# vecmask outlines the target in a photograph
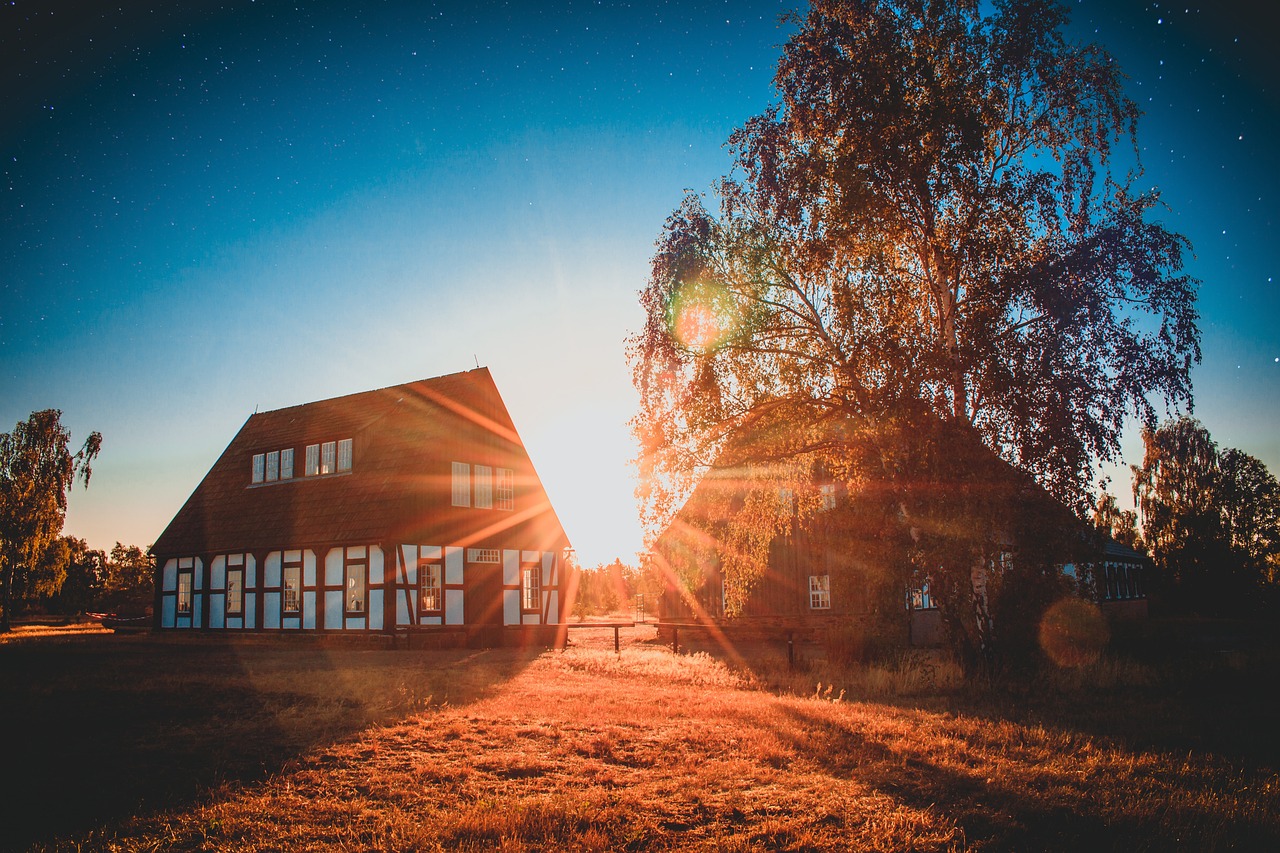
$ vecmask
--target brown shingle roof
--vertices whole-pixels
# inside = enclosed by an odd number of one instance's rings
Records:
[[[252,415],[152,547],[157,556],[244,551],[366,542],[389,542],[560,550],[568,542],[487,368],[479,369]],[[451,464],[455,461],[515,470],[515,501],[513,511],[451,507]],[[350,473],[304,477],[306,445],[353,438],[353,464]],[[294,478],[255,486],[250,483],[253,455],[293,447]]]

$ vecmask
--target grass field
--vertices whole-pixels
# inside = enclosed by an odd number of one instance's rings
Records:
[[[778,850],[1280,849],[1280,747],[1272,692],[1280,668],[1273,652],[1189,650],[1176,667],[1157,660],[1108,659],[1083,672],[1045,677],[1012,691],[972,692],[956,686],[946,666],[915,655],[874,671],[827,669],[816,650],[806,649],[798,672],[788,671],[780,649],[748,648],[734,666],[706,653],[674,655],[640,627],[616,656],[610,631],[580,631],[568,651],[385,651],[317,648],[298,644],[234,645],[115,636],[32,639],[0,645],[0,698],[6,742],[3,844],[12,849],[203,850]]]

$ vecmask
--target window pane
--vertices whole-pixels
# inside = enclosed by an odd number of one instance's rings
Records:
[[[421,611],[442,611],[441,570],[441,566],[437,563],[424,563],[419,565],[419,574],[421,591],[420,606]]]
[[[470,466],[466,463],[452,462],[452,505],[462,507],[470,506]]]
[[[522,571],[522,610],[536,612],[540,610],[541,588],[540,590],[541,567],[537,566],[525,566]]]
[[[354,564],[346,567],[346,582],[345,605],[347,613],[363,613],[365,609],[365,586],[366,568],[365,564]]]
[[[280,455],[278,451],[273,451],[266,454],[266,481],[276,481],[279,477],[279,457]]]
[[[339,472],[350,471],[352,467],[352,439],[345,439],[338,442],[338,450],[337,469]]]
[[[264,454],[255,454],[252,458],[252,483],[259,483],[263,482],[264,476],[264,466],[265,458]]]
[[[830,609],[830,593],[829,574],[819,576],[809,576],[810,609]]]
[[[492,470],[489,466],[475,465],[475,507],[480,508],[492,508]]]
[[[228,615],[241,615],[243,607],[243,569],[232,569],[227,572],[226,611]]]
[[[335,472],[336,454],[336,442],[324,442],[321,447],[321,453],[320,474],[331,474]]]
[[[293,448],[288,448],[280,451],[280,479],[291,479],[294,475],[294,452]]]
[[[508,468],[498,468],[496,489],[497,493],[497,508],[503,510],[513,510],[513,470]]]
[[[300,580],[301,568],[297,566],[286,566],[283,570],[283,580],[284,584],[283,597],[283,611],[288,612],[300,612]]]
[[[305,476],[316,476],[319,472],[319,444],[313,444],[307,446],[305,450],[306,457],[305,462]]]
[[[177,608],[178,614],[190,614],[192,611],[192,573],[188,571],[178,573]]]

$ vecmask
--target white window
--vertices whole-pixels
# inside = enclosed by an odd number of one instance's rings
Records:
[[[261,483],[264,479],[265,454],[255,454],[252,458],[252,483]]]
[[[466,553],[467,555],[467,562],[473,563],[496,564],[500,562],[499,549],[469,548]]]
[[[279,472],[280,479],[291,479],[294,475],[294,448],[288,448],[280,451]]]
[[[809,575],[809,605],[811,609],[830,609],[831,605],[830,588],[830,580],[829,575]]]
[[[238,616],[243,614],[243,582],[244,572],[243,568],[228,568],[226,586],[226,613],[230,616]]]
[[[346,566],[346,576],[345,609],[348,614],[363,614],[365,610],[365,598],[367,566],[363,563],[353,563]]]
[[[541,566],[536,564],[522,566],[522,573],[521,598],[522,612],[540,612],[541,596]]]
[[[180,568],[177,577],[177,614],[188,615],[192,613],[193,595],[193,570]]]
[[[441,564],[432,562],[422,562],[418,566],[420,591],[420,610],[424,613],[439,613],[443,608],[443,603],[441,584]]]
[[[466,463],[452,462],[452,505],[460,507],[470,506],[470,465]]]
[[[480,508],[492,508],[492,467],[477,464],[474,468],[475,482],[475,507]]]
[[[794,511],[794,494],[791,488],[785,487],[779,487],[777,491],[778,502],[782,513],[788,515]]]
[[[513,470],[508,468],[496,468],[496,508],[502,510],[512,510],[514,506],[513,475]]]
[[[335,472],[336,460],[336,442],[331,441],[321,444],[320,475],[331,474]]]
[[[836,507],[836,488],[835,484],[822,484],[819,489],[820,503],[820,508],[825,511],[831,510]]]
[[[351,471],[352,467],[352,439],[346,439],[338,441],[337,472]]]
[[[301,565],[285,565],[283,569],[283,586],[282,607],[283,613],[298,613],[301,609]]]
[[[279,465],[280,453],[276,451],[266,453],[266,482],[274,481],[279,479]]]
[[[320,454],[320,448],[319,444],[312,444],[305,447],[305,476],[315,476],[319,474]]]

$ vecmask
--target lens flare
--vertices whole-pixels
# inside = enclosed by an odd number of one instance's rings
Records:
[[[1083,667],[1097,660],[1110,639],[1107,621],[1095,604],[1073,597],[1059,600],[1046,611],[1040,623],[1039,638],[1042,649],[1053,662],[1062,667]]]
[[[737,330],[740,324],[730,295],[720,286],[699,279],[682,285],[672,298],[669,310],[668,320],[672,334],[681,345],[691,350],[705,353],[720,348]]]

